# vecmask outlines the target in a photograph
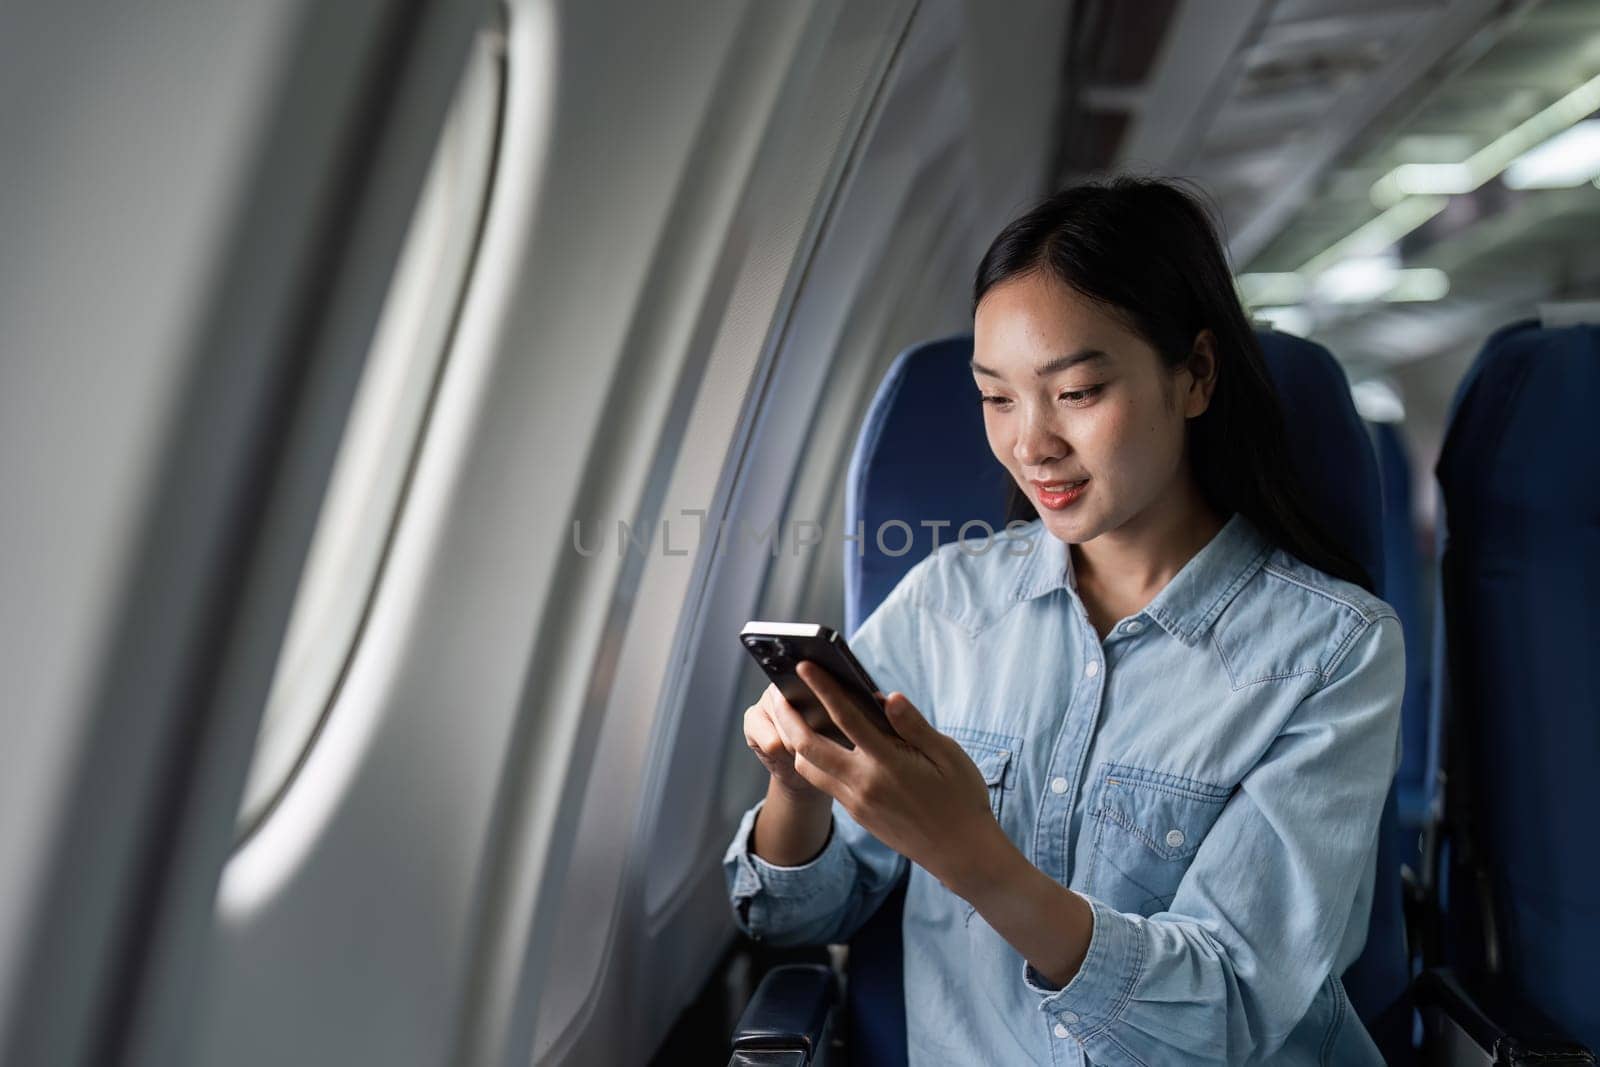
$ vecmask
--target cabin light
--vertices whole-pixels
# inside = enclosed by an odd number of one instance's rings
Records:
[[[1241,297],[1257,319],[1263,320],[1283,332],[1305,335],[1312,325],[1308,310],[1300,304],[1308,298],[1325,303],[1414,302],[1441,300],[1451,290],[1448,274],[1437,268],[1398,268],[1392,256],[1369,256],[1340,261],[1312,278],[1297,272],[1246,274],[1236,278]]]
[[[1470,192],[1480,184],[1471,167],[1465,163],[1411,163],[1398,166],[1389,175],[1394,192],[1400,194],[1391,201],[1396,203],[1402,196],[1419,195],[1455,195]]]
[[[1446,272],[1436,268],[1410,268],[1397,271],[1393,283],[1387,292],[1380,298],[1387,302],[1412,302],[1435,301],[1445,298],[1450,289],[1450,281]]]
[[[1577,187],[1600,176],[1600,120],[1588,120],[1575,125],[1518,157],[1507,167],[1504,177],[1505,184],[1514,189],[1545,189]]]
[[[1449,197],[1444,195],[1419,195],[1404,199],[1313,257],[1300,267],[1296,273],[1307,276],[1323,273],[1340,262],[1355,257],[1371,257],[1388,251],[1400,240],[1438,215],[1449,204]]]
[[[1371,422],[1396,423],[1403,422],[1405,418],[1404,404],[1394,386],[1381,378],[1369,378],[1352,384],[1350,388],[1353,403],[1359,415],[1365,420]]]
[[[1407,163],[1396,167],[1377,181],[1370,190],[1374,206],[1389,208],[1404,201],[1406,197],[1419,194],[1461,194],[1471,192],[1498,175],[1526,154],[1580,123],[1600,107],[1600,75],[1596,75],[1476,152],[1462,163],[1438,164]]]
[[[1251,312],[1256,321],[1263,322],[1278,332],[1301,337],[1308,337],[1315,325],[1309,310],[1300,306],[1258,307]]]
[[[1394,287],[1400,272],[1392,256],[1365,256],[1347,259],[1332,265],[1318,275],[1312,282],[1312,292],[1317,299],[1338,304],[1371,302],[1380,299]]]
[[[1293,272],[1263,272],[1238,275],[1236,282],[1244,303],[1249,306],[1293,304],[1303,299],[1306,291],[1306,282],[1301,274]]]

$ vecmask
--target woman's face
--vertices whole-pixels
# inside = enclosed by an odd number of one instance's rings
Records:
[[[982,299],[975,316],[974,378],[980,391],[988,440],[992,451],[1035,506],[1047,530],[1067,543],[1083,543],[1138,519],[1165,499],[1182,500],[1180,479],[1188,476],[1185,452],[1185,420],[1206,410],[1213,380],[1209,331],[1200,334],[1201,363],[1190,362],[1207,380],[1198,381],[1189,367],[1170,372],[1150,345],[1105,308],[1041,271],[996,284]]]

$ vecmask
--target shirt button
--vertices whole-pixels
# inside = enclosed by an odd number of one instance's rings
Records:
[[[1065,1039],[1069,1037],[1069,1032],[1064,1024],[1057,1022],[1054,1027],[1054,1033],[1057,1038],[1061,1039]]]
[[[1058,795],[1063,794],[1068,790],[1069,782],[1063,777],[1055,777],[1052,781],[1050,787],[1053,793]]]
[[[1098,662],[1090,661],[1085,668],[1085,673],[1087,677],[1092,678],[1098,674],[1099,668]]]
[[[1065,1024],[1078,1024],[1079,1018],[1075,1013],[1068,1011],[1061,1013],[1060,1018]]]
[[[1143,627],[1143,623],[1137,620],[1132,620],[1125,624],[1124,631],[1129,634],[1136,634],[1142,631]]]
[[[1173,848],[1179,847],[1185,842],[1185,834],[1179,829],[1170,829],[1165,836],[1166,843]]]

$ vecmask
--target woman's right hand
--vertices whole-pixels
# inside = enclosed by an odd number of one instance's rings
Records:
[[[746,710],[744,718],[744,731],[746,742],[771,775],[774,783],[795,799],[814,801],[827,796],[797,773],[794,766],[795,752],[789,748],[775,724],[775,713],[778,703],[788,703],[775,684],[769,684],[757,702]]]

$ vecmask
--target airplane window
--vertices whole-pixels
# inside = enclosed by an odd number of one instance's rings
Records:
[[[336,695],[382,569],[390,532],[397,517],[470,273],[489,199],[500,126],[504,81],[502,32],[497,28],[479,34],[448,114],[396,266],[331,475],[275,671],[238,820],[239,837],[246,837],[265,817],[288,784]]]

